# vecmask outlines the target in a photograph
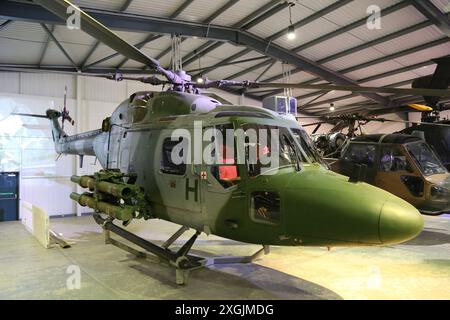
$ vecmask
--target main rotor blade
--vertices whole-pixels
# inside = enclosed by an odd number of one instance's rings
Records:
[[[351,115],[345,116],[346,115],[338,116],[319,116],[315,118],[323,119],[325,121],[322,123],[326,123],[326,121],[351,121],[349,120],[372,122],[370,121],[379,122],[392,122],[409,124],[424,125],[432,125],[437,126],[450,127],[450,124],[434,123],[426,122],[422,122],[403,120],[398,120],[382,118],[369,117],[361,116],[357,114],[353,114],[355,115]],[[307,119],[311,117],[297,117],[297,119],[303,119],[301,118]],[[313,123],[316,124],[318,123]]]
[[[50,118],[46,115],[34,114],[18,113],[13,112],[13,113],[9,114],[12,115],[23,116],[30,117],[41,118],[46,118],[46,119]]]
[[[66,0],[33,0],[34,2],[55,14],[62,19],[66,20],[69,16],[68,12],[68,8],[71,7],[80,13],[80,28],[87,33],[110,47],[120,53],[129,58],[140,62],[150,67],[159,67],[160,63],[156,60],[148,56],[116,34],[98,21],[70,2]]]
[[[367,92],[378,93],[387,93],[403,95],[406,94],[425,96],[450,97],[450,90],[446,89],[433,89],[411,88],[402,88],[380,87],[369,87],[346,85],[317,84],[310,84],[288,83],[249,83],[249,87],[267,88],[290,88],[318,90],[333,91]]]
[[[168,84],[171,82],[161,80],[155,76],[149,77],[134,77],[122,75],[121,73],[111,73],[105,74],[80,72],[70,71],[41,70],[37,70],[29,68],[19,68],[15,67],[11,68],[7,67],[0,67],[0,71],[12,72],[35,73],[50,73],[66,75],[70,75],[88,77],[102,78],[118,82],[124,80],[128,80],[137,81],[153,85],[159,85]],[[152,73],[150,69],[147,73]],[[160,73],[154,72],[156,74]]]
[[[6,67],[0,66],[0,71],[11,72],[32,73],[49,73],[53,74],[70,75],[74,75],[90,77],[104,77],[108,76],[107,74],[91,73],[82,72],[70,71],[64,71],[45,69],[36,69],[24,67]]]
[[[409,124],[420,125],[427,125],[434,126],[449,127],[450,129],[450,124],[437,123],[427,122],[419,122],[402,120],[398,120],[384,119],[384,121],[389,122],[393,122]]]
[[[316,126],[321,125],[327,123],[325,122],[313,122],[315,123],[301,124],[302,127]]]
[[[68,11],[69,6],[80,13],[80,28],[85,32],[128,58],[142,63],[149,67],[157,70],[164,74],[167,79],[173,83],[178,83],[180,79],[173,73],[161,67],[159,61],[148,56],[137,48],[122,38],[104,25],[70,2],[66,0],[33,0],[33,1],[56,15],[62,19],[66,20],[69,16]]]

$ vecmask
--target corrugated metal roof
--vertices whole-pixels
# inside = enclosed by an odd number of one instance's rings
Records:
[[[439,8],[442,12],[447,13],[449,13],[450,11],[450,1],[448,0],[431,0],[432,3]]]
[[[185,0],[169,0],[159,1],[137,0],[133,0],[128,8],[126,12],[132,13],[152,16],[159,17],[169,17],[176,9],[182,5]]]
[[[443,37],[441,32],[434,26],[431,26],[408,34],[386,42],[374,46],[373,48],[378,51],[383,53],[385,55],[393,54],[397,52],[402,51],[406,49],[419,46],[423,44],[428,43]]]
[[[196,0],[188,6],[178,17],[178,19],[183,20],[195,22],[201,22],[212,14],[219,9],[229,1],[227,0],[219,0],[215,1],[205,0]]]
[[[414,79],[420,76],[415,73],[416,72],[409,71],[405,72],[386,77],[378,80],[369,81],[364,83],[364,86],[386,86],[408,80]]]
[[[281,30],[286,29],[289,25],[289,14],[288,7],[282,10],[271,16],[262,22],[253,27],[249,29],[249,33],[250,32],[264,38],[266,38],[272,34]],[[294,6],[292,10],[292,19],[294,23],[301,20],[305,18],[315,12],[307,8],[302,9],[304,10],[299,10],[299,6]]]
[[[445,44],[440,45],[427,49],[418,52],[394,59],[399,63],[405,65],[413,65],[420,62],[428,61],[433,58],[441,57],[450,53],[450,40]]]
[[[364,66],[344,76],[357,80],[381,74],[385,72],[427,61],[450,53],[450,40],[419,51],[366,67],[363,64],[409,49],[413,50],[419,46],[428,44],[440,39],[445,39],[445,35],[438,27],[430,25],[404,35],[359,50],[354,53],[323,63],[325,67],[337,72],[359,65]],[[42,65],[71,65],[69,61],[52,41],[47,42],[48,36],[39,24],[15,21],[0,31],[0,64],[37,64],[46,46],[45,54],[42,61]],[[369,30],[364,23],[315,45],[310,46],[298,53],[302,56],[313,61],[317,61],[377,39],[383,39],[393,33],[426,21],[426,17],[406,2],[403,6],[383,16],[380,29]],[[296,30],[297,38],[291,42],[283,35],[272,42],[287,49],[292,49],[347,26],[357,21],[364,21],[368,16],[368,6],[376,5],[382,10],[401,2],[401,0],[359,0],[350,2]],[[77,64],[81,63],[97,41],[81,31],[72,31],[59,25],[54,32],[55,36]],[[133,0],[125,12],[158,17],[170,17],[186,0],[169,0],[159,1]],[[241,0],[219,14],[211,23],[225,26],[232,26],[271,1]],[[230,0],[194,0],[177,16],[179,20],[202,22]],[[289,24],[289,11],[286,7],[272,16],[262,20],[247,31],[266,39],[276,32],[286,30]],[[339,4],[337,0],[297,0],[292,10],[292,19],[294,23],[302,20],[329,6]],[[245,47],[225,43],[200,57],[201,67],[212,66],[245,49]],[[434,65],[409,71],[370,81],[370,85],[387,85],[433,73]],[[265,60],[256,60],[250,62],[228,65],[208,71],[207,76],[212,79],[220,79],[247,70]],[[76,4],[96,9],[119,10],[123,8],[126,0],[98,0],[94,1],[80,0]],[[142,50],[150,56],[155,57],[171,46],[170,37],[167,35],[146,45]],[[181,48],[183,57],[191,53],[209,40],[190,38],[182,43]],[[101,43],[86,62],[90,64],[115,52]],[[117,33],[134,45],[149,36],[145,33],[119,32]],[[277,61],[259,80],[269,79],[282,73],[281,62]],[[291,76],[292,82],[305,82],[317,77],[305,72],[299,72]],[[98,64],[99,67],[115,68],[123,60],[123,56],[118,56]],[[241,75],[238,79],[255,79],[266,69],[267,65]],[[432,0],[431,2],[443,12],[450,12],[450,0]],[[199,60],[195,59],[183,67],[188,70],[199,69]],[[141,63],[128,60],[123,68],[143,68]],[[240,60],[263,56],[261,53],[252,52],[235,59]],[[170,62],[170,53],[160,58],[162,66],[168,66]],[[295,89],[293,93],[299,96],[308,94],[315,91]],[[324,101],[324,109],[331,95],[327,95],[316,101]],[[356,100],[352,98],[337,102],[344,105]],[[335,93],[334,96],[344,96],[349,93]],[[280,77],[273,82],[283,82]],[[254,89],[249,92],[257,92],[263,90]],[[314,97],[309,95],[305,102]],[[293,70],[299,66],[290,66]]]
[[[394,60],[390,60],[385,62],[377,64],[355,71],[344,74],[348,77],[354,80],[358,80],[361,79],[382,73],[390,70],[394,70],[406,66],[399,63]]]
[[[368,47],[370,48],[365,49],[353,54],[348,55],[342,58],[334,60],[323,65],[334,70],[343,70],[347,68],[377,59],[385,56],[377,50],[372,47]]]
[[[260,7],[262,7],[268,3],[274,0],[247,1],[241,1],[224,12],[211,22],[214,24],[226,26],[232,26],[239,22]]]
[[[115,10],[119,10],[122,6],[124,2],[124,0],[94,0],[96,1],[88,0],[73,0],[72,2],[77,5],[81,7],[85,7],[97,9]]]

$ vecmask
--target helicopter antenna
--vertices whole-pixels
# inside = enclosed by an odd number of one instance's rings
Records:
[[[75,121],[70,117],[69,112],[67,108],[67,86],[65,86],[64,97],[64,102],[61,114],[62,120],[62,129],[64,132],[64,125],[65,121],[67,121],[72,125],[76,124],[75,123]]]
[[[290,82],[291,74],[291,69],[287,63],[283,62],[282,65],[283,83],[287,84],[288,83]],[[284,90],[284,95],[288,97],[292,97],[293,95],[292,88],[285,87]]]
[[[172,55],[171,60],[171,64],[172,70],[177,71],[181,71],[182,69],[182,65],[181,44],[181,39],[178,35],[174,34],[173,33],[171,40],[171,45],[172,49],[171,50]]]

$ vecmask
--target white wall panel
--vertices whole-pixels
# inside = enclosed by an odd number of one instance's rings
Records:
[[[0,72],[0,92],[5,93],[20,93],[20,78],[19,73],[7,72]]]
[[[0,121],[0,171],[12,170],[20,172],[20,198],[37,205],[51,215],[57,215],[74,213],[75,205],[68,200],[68,195],[76,189],[69,183],[69,179],[73,172],[75,162],[73,157],[62,157],[56,162],[57,156],[52,141],[49,121],[44,119],[14,116],[5,117],[12,111],[27,113],[44,114],[51,104],[55,104],[55,97],[34,96],[13,94],[1,94],[0,99]],[[72,111],[74,107],[74,100],[68,99],[68,106]],[[67,133],[74,134],[73,128],[67,127]]]
[[[67,98],[75,98],[75,78],[69,75],[53,74],[31,73],[20,73],[20,93],[27,95],[33,95],[55,97],[59,97],[63,98],[64,94],[65,86],[67,86]]]
[[[91,100],[111,102],[119,102],[124,100],[127,96],[126,83],[125,81],[117,82],[109,80],[98,78],[91,78],[85,77],[83,82],[84,84],[83,90],[84,94],[82,98],[85,100]]]

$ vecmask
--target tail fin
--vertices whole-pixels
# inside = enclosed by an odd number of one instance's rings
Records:
[[[433,60],[437,65],[436,69],[433,75],[431,75],[419,78],[413,81],[412,86],[414,88],[442,89],[448,89],[450,82],[450,56],[447,56]],[[428,106],[434,107],[438,104],[441,99],[440,97],[429,96],[425,96],[424,99]]]
[[[60,125],[58,120],[61,116],[61,112],[52,109],[48,109],[46,112],[47,117],[50,119],[52,128],[53,141],[56,143],[62,138],[68,137],[67,136],[67,134],[62,130],[61,125]]]
[[[446,57],[439,58],[432,61],[437,62],[437,66],[431,82],[431,86],[432,88],[441,89],[448,89],[450,82],[450,56],[446,56]]]
[[[64,117],[62,113],[56,110],[48,109],[46,112],[47,117],[50,119],[52,128],[52,134],[55,146],[56,152],[60,154],[85,155],[90,155],[95,156],[94,145],[94,139],[102,132],[101,129],[68,136],[62,128],[58,120],[59,118]]]

